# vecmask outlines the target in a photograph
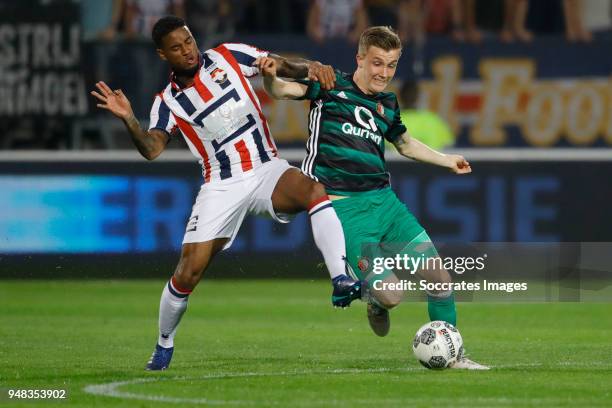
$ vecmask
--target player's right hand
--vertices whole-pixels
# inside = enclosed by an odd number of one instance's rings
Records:
[[[308,79],[312,81],[317,81],[321,84],[321,88],[325,90],[329,90],[334,88],[335,84],[335,73],[333,67],[329,65],[325,65],[317,61],[315,61],[310,64],[308,72]]]
[[[256,59],[253,65],[257,67],[262,76],[269,77],[275,78],[276,74],[276,61],[274,58],[266,57],[261,57]]]
[[[128,119],[133,113],[130,102],[120,89],[114,91],[103,81],[96,82],[97,91],[92,91],[91,94],[99,100],[97,107],[107,110],[114,114],[116,116],[122,119]]]
[[[449,165],[447,166],[456,174],[467,174],[472,172],[471,165],[463,156],[459,155],[454,155],[451,154],[447,155]]]
[[[262,75],[266,77],[276,77],[277,73],[277,64],[275,59],[268,57],[261,57],[256,59],[253,65],[257,67]]]

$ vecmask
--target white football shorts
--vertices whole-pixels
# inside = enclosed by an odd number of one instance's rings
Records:
[[[209,241],[216,238],[230,238],[223,249],[228,249],[234,240],[246,215],[250,213],[255,214],[265,214],[277,221],[283,223],[287,223],[291,220],[288,215],[275,213],[271,199],[275,186],[284,172],[293,167],[284,159],[273,159],[256,168],[251,172],[225,180],[215,181],[202,185],[193,206],[191,215],[188,221],[184,237],[183,244]]]

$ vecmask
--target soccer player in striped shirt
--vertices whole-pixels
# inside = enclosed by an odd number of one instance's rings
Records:
[[[324,88],[332,88],[334,79],[333,69],[316,62],[283,58],[244,44],[224,44],[201,53],[192,35],[182,19],[170,15],[161,19],[154,26],[152,36],[160,58],[168,62],[172,70],[171,82],[154,98],[149,129],[143,130],[134,115],[128,100],[121,90],[113,90],[103,82],[96,83],[98,90],[91,93],[100,101],[97,106],[112,113],[124,122],[139,152],[150,161],[161,154],[172,137],[180,133],[202,166],[203,183],[188,221],[179,262],[174,274],[163,290],[160,303],[158,343],[146,368],[150,370],[162,370],[168,367],[173,354],[176,329],[187,306],[187,300],[216,253],[231,246],[246,214],[268,214],[278,222],[289,222],[287,215],[308,209],[315,243],[323,255],[333,283],[332,304],[345,308],[354,299],[361,296],[361,282],[346,275],[345,242],[341,225],[323,186],[280,159],[258,99],[248,79],[260,71],[252,65],[257,58],[267,57],[277,61],[279,74],[293,78],[309,78],[319,81]]]
[[[344,228],[347,250],[347,258],[356,279],[367,280],[364,300],[368,301],[368,320],[373,331],[380,336],[387,336],[390,326],[388,310],[399,304],[404,294],[402,290],[377,290],[376,281],[397,282],[397,278],[390,269],[379,275],[370,274],[373,260],[378,257],[408,256],[412,258],[440,258],[427,233],[412,214],[392,191],[384,157],[385,140],[394,144],[400,154],[409,158],[448,168],[456,174],[471,173],[470,164],[460,155],[442,154],[411,138],[400,119],[400,111],[395,93],[384,92],[395,73],[401,52],[401,40],[389,27],[371,27],[362,33],[356,58],[357,68],[351,75],[337,71],[335,85],[331,90],[323,89],[319,83],[310,80],[289,82],[276,77],[278,66],[275,60],[263,57],[256,62],[264,77],[264,86],[270,95],[278,99],[308,99],[312,101],[309,119],[310,136],[307,145],[307,155],[302,164],[302,172],[324,184]],[[428,312],[431,320],[442,320],[456,325],[456,310],[452,291],[428,291]],[[430,282],[451,283],[451,276],[441,265],[437,267],[415,271]],[[464,357],[452,367],[471,369],[488,369]]]

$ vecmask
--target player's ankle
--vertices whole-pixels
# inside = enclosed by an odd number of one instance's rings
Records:
[[[170,335],[160,334],[158,337],[158,343],[161,347],[165,348],[169,348],[174,347],[174,336]]]

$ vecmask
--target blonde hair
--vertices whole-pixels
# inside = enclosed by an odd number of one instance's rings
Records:
[[[390,26],[374,26],[366,29],[361,35],[359,40],[358,51],[359,55],[365,55],[370,47],[374,46],[387,51],[398,49],[401,51],[402,46],[400,38]]]

